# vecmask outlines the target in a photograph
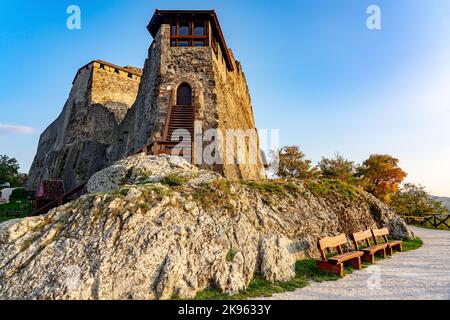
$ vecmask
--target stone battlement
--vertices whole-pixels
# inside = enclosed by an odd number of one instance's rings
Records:
[[[73,84],[79,75],[83,72],[87,70],[97,69],[106,71],[112,73],[110,74],[115,74],[122,77],[125,77],[139,81],[141,80],[142,73],[142,69],[135,67],[130,66],[122,67],[113,64],[105,61],[99,60],[94,60],[79,69],[74,79]]]

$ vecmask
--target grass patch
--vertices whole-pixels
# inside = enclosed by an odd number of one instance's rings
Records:
[[[344,182],[337,180],[325,179],[323,180],[314,180],[306,181],[305,186],[314,196],[319,197],[324,197],[333,194],[337,193],[341,195],[348,200],[353,201],[357,199],[359,192],[357,188]]]
[[[221,293],[217,290],[213,289],[208,289],[197,294],[194,300],[242,300],[260,297],[269,297],[276,293],[291,292],[303,287],[307,286],[309,281],[311,280],[319,282],[326,281],[335,281],[339,279],[338,276],[330,273],[317,271],[316,260],[312,259],[296,262],[296,275],[294,279],[286,282],[278,282],[272,283],[257,275],[251,282],[248,289],[244,290],[233,296],[227,294]],[[346,272],[352,272],[351,268],[346,268]]]
[[[420,238],[416,237],[415,239],[403,242],[403,251],[406,252],[416,250],[422,247],[424,243],[423,242]]]
[[[227,180],[219,179],[198,187],[194,191],[192,194],[193,199],[204,207],[208,209],[215,208],[215,207],[224,208],[229,211],[234,211],[235,208],[230,201],[234,199],[233,198],[231,187],[232,186],[231,182]]]
[[[21,198],[17,198],[11,197],[10,202],[6,204],[0,204],[0,223],[10,220],[20,218],[26,217],[33,212],[34,208],[31,201],[25,197]],[[8,212],[16,212],[21,213],[17,216],[7,216],[6,213]]]
[[[280,194],[284,194],[284,190],[283,186],[274,182],[249,182],[245,184],[252,190],[253,190],[257,191],[261,193]]]
[[[260,193],[273,194],[280,195],[284,195],[288,192],[293,193],[297,193],[299,190],[298,186],[291,182],[283,180],[271,180],[273,181],[252,182],[248,182],[244,184],[250,189],[256,191]]]
[[[237,252],[232,248],[230,248],[230,250],[228,252],[226,256],[226,260],[227,262],[231,262],[233,261],[235,257]]]
[[[172,187],[184,185],[188,180],[186,178],[176,175],[169,175],[162,179],[161,183],[164,185],[166,185]]]
[[[274,181],[254,182],[248,182],[244,184],[249,190],[255,191],[259,193],[261,197],[261,199],[265,204],[270,206],[274,205],[274,200],[273,196],[285,196],[289,194],[293,194],[298,193],[299,189],[298,186],[291,182],[288,182],[284,180],[272,180]]]
[[[272,283],[257,275],[251,282],[248,289],[244,290],[233,296],[222,293],[215,289],[208,289],[197,294],[194,300],[243,300],[262,297],[269,297],[277,293],[291,292],[307,286],[310,281],[322,282],[327,281],[336,281],[341,278],[332,273],[322,272],[317,269],[315,259],[309,259],[305,260],[299,261],[296,264],[296,274],[295,278],[289,281]],[[405,252],[415,250],[419,248],[423,245],[423,241],[417,237],[416,239],[408,241],[404,241],[403,246]],[[349,274],[355,271],[352,267],[349,266],[345,268],[345,273]],[[371,265],[367,263],[363,263],[363,269]],[[382,258],[377,257],[377,261]]]

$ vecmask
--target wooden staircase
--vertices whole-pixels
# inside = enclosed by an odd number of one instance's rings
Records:
[[[193,139],[194,131],[194,110],[193,106],[172,106],[171,118],[169,124],[168,137],[168,141],[173,141],[173,135],[176,130],[185,130],[189,132],[189,136],[185,135],[182,136],[184,142],[192,143]]]
[[[157,143],[156,147],[153,148],[153,154],[176,154],[185,157],[188,161],[192,162],[192,150],[194,135],[194,125],[195,115],[193,106],[179,105],[175,105],[170,108],[167,118],[168,117],[164,134],[164,140]],[[185,130],[185,133],[177,134],[176,130]],[[189,154],[184,154],[183,152],[189,151]],[[177,146],[179,150],[175,149]]]

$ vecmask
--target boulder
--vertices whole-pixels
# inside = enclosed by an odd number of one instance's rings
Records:
[[[0,224],[0,299],[120,299],[127,300],[185,298],[193,298],[198,292],[212,287],[232,295],[248,287],[256,272],[271,281],[284,281],[293,278],[295,260],[320,256],[315,244],[319,238],[344,233],[348,234],[373,227],[388,227],[397,239],[409,239],[412,235],[402,220],[383,204],[364,192],[337,185],[320,193],[316,191],[326,187],[296,180],[285,180],[250,183],[228,181],[214,173],[197,169],[182,159],[139,155],[121,161],[93,176],[88,185],[90,193],[74,201],[52,210],[44,216],[21,219]],[[167,177],[177,180],[175,184],[167,184]]]

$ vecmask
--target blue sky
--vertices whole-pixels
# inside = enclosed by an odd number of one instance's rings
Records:
[[[399,158],[401,166],[409,173],[408,181],[424,184],[433,194],[450,196],[450,38],[450,2],[443,0],[316,0],[302,1],[226,0],[220,1],[68,0],[16,1],[0,1],[0,153],[16,157],[25,172],[29,169],[36,151],[39,135],[60,113],[70,90],[71,83],[78,68],[93,59],[103,59],[119,65],[143,65],[152,38],[145,29],[155,9],[216,9],[229,46],[244,66],[252,95],[257,127],[280,129],[281,145],[298,144],[313,162],[338,152],[359,163],[373,153],[387,153]],[[382,15],[382,30],[369,31],[366,26],[367,7],[372,4],[380,5]],[[81,7],[82,30],[66,29],[66,8],[73,3]]]

